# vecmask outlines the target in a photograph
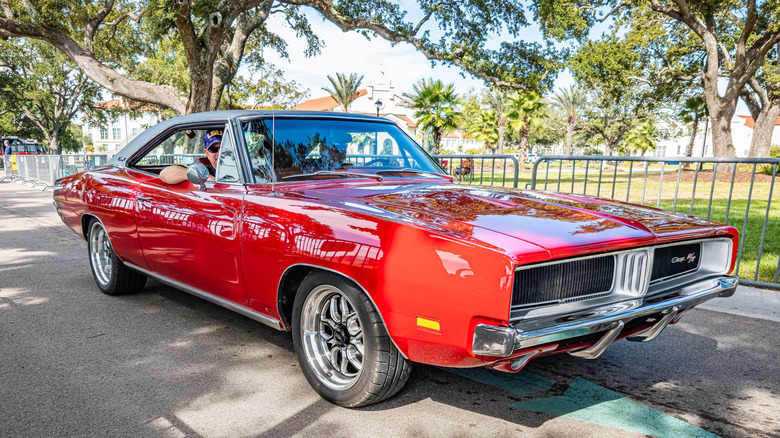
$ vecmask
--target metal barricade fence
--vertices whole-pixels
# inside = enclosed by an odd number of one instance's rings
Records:
[[[5,163],[3,180],[10,179],[25,184],[30,184],[34,187],[43,186],[45,190],[53,186],[54,182],[59,178],[103,166],[108,162],[109,156],[100,154],[70,154],[66,155],[18,155],[4,156]]]
[[[519,174],[521,166],[517,158],[513,155],[480,155],[458,154],[438,154],[432,156],[438,160],[447,173],[454,176],[463,183],[468,184],[518,188]]]
[[[540,156],[534,164],[527,188],[590,195],[629,202],[709,219],[734,226],[740,233],[735,272],[744,284],[780,290],[780,217],[774,185],[780,171],[780,159],[726,158],[673,158],[598,156]]]
[[[206,154],[162,154],[158,156],[152,155],[145,156],[136,164],[143,165],[185,165],[192,164],[200,158],[206,157]]]
[[[0,178],[0,181],[7,180],[11,180],[15,179],[18,173],[18,169],[16,165],[16,160],[14,155],[3,155],[4,172],[2,178]]]

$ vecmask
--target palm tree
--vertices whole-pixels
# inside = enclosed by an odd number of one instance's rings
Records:
[[[484,142],[487,149],[491,149],[491,153],[495,153],[495,146],[499,140],[498,119],[496,113],[489,111],[483,111],[479,113],[478,118],[472,122],[467,132],[474,137],[478,141]]]
[[[567,155],[572,155],[572,149],[574,129],[579,117],[578,110],[583,107],[586,102],[586,96],[583,90],[576,85],[572,85],[567,89],[559,88],[559,92],[552,97],[552,105],[562,110],[565,114],[567,118],[567,125],[565,141]]]
[[[496,153],[503,154],[507,128],[508,119],[508,115],[512,110],[512,103],[509,96],[504,90],[493,88],[485,94],[485,101],[489,107],[495,114],[497,121],[498,135]]]
[[[335,101],[342,106],[344,112],[347,113],[352,102],[358,97],[357,92],[360,85],[363,79],[363,75],[358,76],[356,73],[352,73],[348,76],[342,73],[337,73],[335,78],[329,75],[327,77],[333,87],[323,87],[322,89],[330,94]]]
[[[520,155],[519,162],[524,163],[527,156],[530,132],[533,127],[540,125],[543,119],[547,117],[546,108],[546,103],[542,98],[540,94],[534,91],[516,93],[510,96],[511,106],[512,109],[508,115],[510,127],[518,132]]]
[[[685,123],[692,123],[690,140],[686,152],[686,157],[692,157],[694,143],[698,129],[698,124],[701,118],[707,115],[707,108],[705,100],[700,95],[686,99],[684,103],[680,115]],[[690,162],[686,162],[684,165],[684,169],[690,169]]]
[[[633,151],[641,152],[643,157],[647,151],[654,150],[657,145],[655,138],[656,133],[654,125],[649,120],[633,127],[626,135],[625,144],[626,148]]]
[[[440,154],[441,137],[444,133],[456,130],[461,123],[462,115],[459,109],[461,100],[454,90],[454,84],[444,85],[440,80],[422,79],[413,85],[413,94],[404,93],[404,97],[409,100],[408,107],[415,110],[414,116],[418,119],[418,126],[424,130],[431,130],[433,137],[433,154]]]

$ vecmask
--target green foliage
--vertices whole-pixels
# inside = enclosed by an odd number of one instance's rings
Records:
[[[327,77],[331,84],[331,87],[323,87],[323,90],[329,93],[338,104],[342,106],[344,112],[348,113],[352,102],[358,97],[357,92],[363,79],[363,75],[359,75],[356,73],[352,73],[348,76],[343,73],[336,73],[335,78],[329,75]]]
[[[456,130],[462,124],[461,100],[454,90],[454,84],[444,85],[441,81],[428,78],[419,81],[413,85],[413,92],[403,95],[410,101],[409,107],[415,110],[414,116],[418,119],[418,128],[422,130],[432,130],[434,147],[432,153],[440,154],[440,142],[442,134]]]
[[[258,68],[265,64],[265,50],[273,50],[287,57],[288,43],[275,32],[269,23],[282,23],[307,42],[303,52],[308,56],[319,53],[324,43],[313,32],[309,22],[313,10],[345,31],[355,31],[369,38],[383,38],[393,43],[409,42],[433,62],[454,64],[487,82],[511,88],[542,91],[549,89],[562,66],[566,50],[556,47],[550,39],[540,42],[524,40],[525,27],[539,19],[550,30],[546,34],[557,38],[580,36],[590,23],[578,9],[587,4],[559,7],[554,0],[546,0],[537,8],[512,0],[469,0],[445,3],[422,0],[406,4],[384,0],[293,1],[273,0],[263,2],[146,0],[88,1],[10,0],[3,3],[0,33],[3,37],[29,37],[48,42],[69,54],[91,78],[113,93],[134,101],[147,102],[182,113],[216,109],[225,91],[246,88],[238,74],[241,63]],[[554,21],[555,16],[576,27],[577,31],[558,31],[565,24]],[[234,104],[233,96],[228,96],[227,106]],[[496,46],[495,35],[505,40]],[[273,15],[283,19],[269,21]]]
[[[655,150],[657,143],[655,139],[656,133],[654,125],[651,122],[647,121],[633,127],[626,135],[625,144],[626,148],[632,151],[640,152],[642,156],[648,151]]]
[[[493,111],[481,111],[474,120],[470,124],[467,132],[477,140],[485,143],[485,149],[494,150],[498,140],[498,117]]]
[[[263,65],[258,68],[249,68],[250,74],[249,79],[238,75],[228,92],[229,99],[225,99],[224,108],[244,108],[250,104],[254,108],[261,108],[288,109],[298,104],[310,94],[308,90],[301,91],[298,84],[294,81],[286,81],[283,72],[269,65]]]
[[[776,176],[780,173],[780,168],[776,169],[774,165],[761,165],[757,168],[759,172],[767,175],[772,175],[774,171]],[[770,148],[770,158],[780,158],[780,145],[772,145]]]
[[[702,96],[694,96],[685,100],[680,111],[679,115],[685,123],[691,123],[703,117],[707,114],[707,106]]]
[[[50,45],[38,41],[14,40],[0,41],[0,65],[6,67],[0,71],[0,111],[7,111],[13,116],[4,123],[17,124],[25,129],[10,126],[6,128],[16,134],[37,139],[45,146],[55,152],[61,152],[60,138],[67,133],[72,120],[79,111],[87,111],[100,96],[99,88],[88,80],[65,56]]]

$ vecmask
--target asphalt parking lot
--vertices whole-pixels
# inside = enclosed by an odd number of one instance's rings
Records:
[[[537,359],[518,375],[482,370],[452,370],[416,364],[408,385],[399,395],[381,404],[351,411],[323,401],[311,390],[297,367],[291,336],[151,280],[139,294],[117,297],[102,295],[93,282],[86,254],[86,243],[62,224],[51,206],[51,193],[9,182],[0,182],[0,404],[2,437],[97,436],[125,437],[384,436],[572,436],[589,437],[664,436],[780,437],[780,365],[777,342],[780,337],[780,296],[739,288],[732,304],[692,310],[650,344],[618,342],[593,362],[565,355]],[[755,308],[755,293],[763,294],[760,319]]]

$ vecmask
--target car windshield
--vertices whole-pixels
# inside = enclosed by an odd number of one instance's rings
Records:
[[[261,119],[246,121],[242,124],[243,133],[251,159],[255,181],[259,183],[271,181],[293,181],[355,177],[366,175],[374,176],[379,172],[386,177],[401,177],[417,173],[424,177],[438,177],[441,171],[427,154],[395,125],[384,123],[331,119],[314,119],[280,118],[275,120]],[[406,172],[385,172],[402,169]]]

